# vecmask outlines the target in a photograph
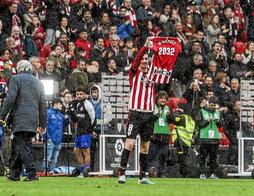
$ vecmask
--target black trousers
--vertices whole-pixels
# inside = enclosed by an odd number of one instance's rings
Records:
[[[95,163],[95,158],[97,143],[99,143],[99,133],[97,137],[98,138],[92,138],[92,140],[90,150],[90,167],[92,171],[94,171]]]
[[[228,164],[233,165],[238,165],[238,143],[237,141],[235,142],[231,142],[231,143],[228,149]]]
[[[16,132],[13,139],[12,143],[12,147],[10,163],[11,174],[15,177],[19,177],[21,175],[23,167],[23,164],[29,177],[32,177],[36,175],[36,167],[35,163],[33,159],[32,150],[32,144],[31,140],[35,133],[31,132]]]
[[[205,173],[205,167],[207,158],[209,155],[210,163],[210,172],[211,174],[216,173],[218,168],[218,164],[217,157],[219,149],[219,142],[215,143],[202,143],[201,141],[200,148],[200,171],[201,173]]]
[[[184,177],[186,177],[187,173],[187,165],[188,149],[190,147],[188,147],[184,145],[183,144],[181,148],[180,144],[177,142],[173,145],[176,147],[177,151],[178,163],[180,167],[180,169],[179,173]]]

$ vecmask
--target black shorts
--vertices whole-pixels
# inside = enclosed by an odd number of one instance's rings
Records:
[[[137,135],[140,134],[141,140],[142,141],[150,141],[152,136],[154,127],[154,123],[151,119],[153,115],[153,113],[151,112],[142,112],[130,110],[128,120],[126,134],[126,138],[136,139]]]

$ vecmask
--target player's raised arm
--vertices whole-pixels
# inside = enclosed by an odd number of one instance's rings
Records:
[[[142,59],[145,53],[147,53],[147,52],[149,45],[150,43],[151,45],[151,40],[155,37],[151,36],[153,37],[148,37],[145,44],[144,45],[140,50],[136,56],[132,64],[131,69],[135,71],[137,71],[140,65]]]

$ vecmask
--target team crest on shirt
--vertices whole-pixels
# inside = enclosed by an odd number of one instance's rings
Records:
[[[141,82],[145,83],[146,84],[151,84],[153,82],[147,78],[143,76],[141,78]]]

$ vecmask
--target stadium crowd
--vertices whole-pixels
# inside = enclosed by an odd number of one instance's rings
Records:
[[[201,129],[209,124],[204,124],[201,113],[202,108],[215,109],[221,114],[216,124],[220,127],[221,145],[229,145],[228,164],[237,165],[237,133],[240,121],[240,78],[251,79],[254,74],[254,1],[250,0],[2,0],[0,4],[0,93],[7,92],[10,78],[16,74],[16,64],[23,59],[29,60],[35,69],[34,76],[41,80],[50,79],[58,82],[63,102],[63,113],[67,112],[66,106],[71,102],[73,97],[84,96],[75,94],[75,88],[83,86],[78,92],[89,94],[88,89],[100,92],[101,78],[102,74],[115,76],[119,74],[127,75],[132,63],[141,47],[145,44],[147,37],[178,37],[181,41],[182,51],[178,56],[168,85],[156,84],[156,93],[163,91],[167,92],[165,96],[173,114],[176,109],[173,103],[183,102],[187,105],[181,105],[181,112],[193,118],[196,123],[196,129]],[[169,138],[158,137],[155,132],[152,141],[153,145],[159,142],[168,144]],[[99,109],[95,107],[97,102],[92,104],[95,108],[95,114],[90,115],[90,120],[94,118],[100,119]],[[207,152],[201,147],[206,144],[200,144],[200,152],[204,155],[201,165],[205,164]],[[211,151],[218,151],[219,142],[207,141],[213,146]],[[91,164],[87,160],[78,164],[82,170]],[[194,132],[192,140],[198,143],[198,136]],[[188,148],[183,142],[180,146],[186,146],[181,151]],[[90,152],[84,152],[86,157],[90,156]],[[166,176],[162,167],[161,176]],[[186,175],[183,167],[182,176]],[[100,134],[98,132],[94,131],[94,135]],[[252,125],[246,125],[250,129]],[[179,158],[180,161],[186,158]]]

